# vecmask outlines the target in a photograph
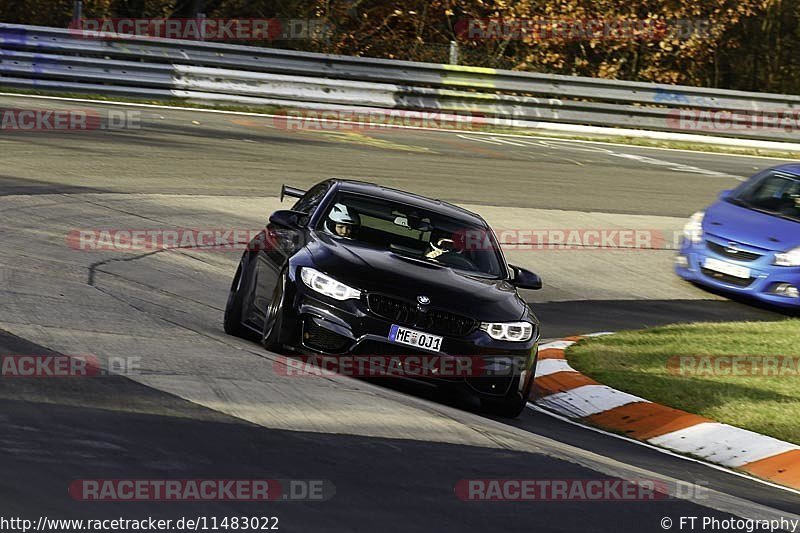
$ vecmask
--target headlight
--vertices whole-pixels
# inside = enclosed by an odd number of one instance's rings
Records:
[[[683,229],[683,236],[691,242],[696,244],[702,242],[702,233],[703,235],[702,224],[705,214],[702,210],[693,214],[684,226]]]
[[[306,285],[313,290],[327,296],[337,300],[358,299],[361,295],[360,291],[344,284],[312,268],[306,267],[301,268],[301,278]]]
[[[509,323],[481,323],[480,329],[488,334],[492,338],[496,340],[522,342],[530,340],[533,334],[533,325],[528,322],[511,322]]]
[[[782,266],[793,267],[800,266],[800,247],[798,247],[783,253],[776,254],[774,264],[778,266]]]

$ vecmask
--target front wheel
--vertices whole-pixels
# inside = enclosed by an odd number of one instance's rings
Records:
[[[527,403],[527,399],[518,390],[512,390],[505,397],[497,399],[493,398],[481,398],[481,406],[492,413],[502,417],[511,418],[516,418],[522,413]]]
[[[283,350],[284,339],[289,337],[284,330],[287,326],[285,306],[286,302],[287,270],[283,271],[273,293],[272,299],[266,310],[261,342],[265,349],[276,352]]]
[[[531,396],[534,380],[531,376],[520,390],[519,380],[523,377],[516,377],[512,382],[506,395],[502,398],[480,397],[481,406],[496,415],[509,418],[517,418],[522,412]],[[536,362],[534,362],[531,372],[535,372]]]

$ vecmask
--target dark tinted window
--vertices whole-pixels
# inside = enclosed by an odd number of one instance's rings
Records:
[[[491,232],[481,226],[405,204],[351,193],[339,193],[321,220],[317,229],[338,238],[354,241],[375,248],[390,250],[394,253],[463,271],[496,278],[504,274],[499,248]],[[347,212],[349,220],[355,220],[352,229],[345,234],[339,233],[330,212],[338,206],[339,212]]]
[[[773,171],[748,183],[727,199],[731,203],[769,214],[793,220],[800,222],[800,177],[789,174]]]
[[[313,187],[300,199],[296,202],[292,208],[292,210],[298,211],[310,214],[314,211],[327,192],[330,186],[330,182],[325,181]]]

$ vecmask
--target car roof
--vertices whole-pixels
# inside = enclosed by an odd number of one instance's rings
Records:
[[[437,199],[433,199],[408,192],[363,181],[338,179],[334,178],[334,187],[339,191],[359,194],[388,200],[409,205],[451,217],[462,221],[466,221],[488,227],[488,225],[482,217],[476,213],[472,212],[450,203]]]

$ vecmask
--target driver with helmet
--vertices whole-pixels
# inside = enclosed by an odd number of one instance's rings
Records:
[[[329,232],[340,237],[351,239],[354,237],[360,224],[360,217],[354,210],[350,209],[345,205],[337,202],[333,207],[328,215],[328,219],[326,222],[326,227]]]

